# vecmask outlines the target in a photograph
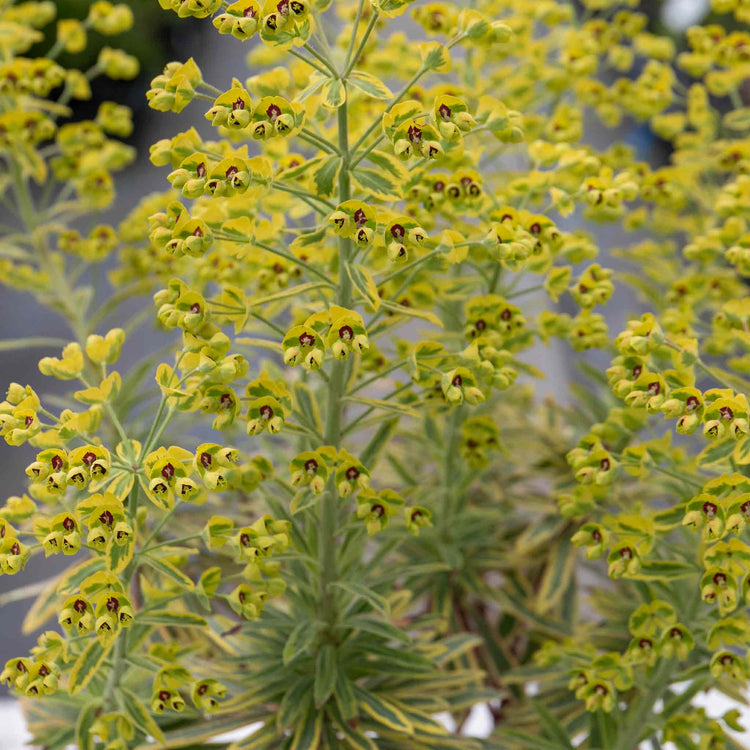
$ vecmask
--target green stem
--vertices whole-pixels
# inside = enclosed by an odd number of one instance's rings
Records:
[[[330,278],[326,274],[293,255],[262,242],[248,238],[254,245],[268,252],[283,258],[290,262],[299,266],[309,273],[329,282]]]
[[[332,211],[336,209],[336,205],[329,201],[306,191],[291,187],[278,182],[273,182],[270,186],[274,189],[289,193],[308,201],[316,201],[324,205]],[[316,207],[315,211],[320,211],[320,209]]]
[[[337,501],[335,481],[332,477],[327,490],[320,499],[318,540],[320,572],[320,588],[319,611],[323,620],[332,625],[336,620],[335,604],[329,585],[337,579],[336,543],[335,536],[337,525]],[[342,434],[342,399],[345,395],[348,366],[346,361],[334,361],[329,381],[325,435],[326,443],[336,447],[340,446]],[[338,147],[341,154],[342,164],[338,180],[339,204],[351,198],[350,169],[350,155],[348,137],[348,112],[346,102],[338,110]],[[351,303],[351,281],[347,272],[351,240],[341,237],[339,241],[339,263],[336,302],[340,307],[348,307]]]
[[[622,734],[618,742],[616,750],[631,750],[638,747],[641,735],[647,730],[646,725],[655,705],[669,685],[669,679],[676,663],[674,659],[661,659],[655,668],[648,690],[642,693],[639,699],[631,705],[625,717]]]
[[[304,43],[303,48],[305,49],[317,59],[331,74],[334,79],[338,78],[338,72],[330,61],[312,47],[309,43]]]
[[[407,365],[410,360],[406,359],[401,359],[384,370],[377,373],[366,380],[360,383],[350,391],[349,395],[353,395],[374,382],[381,379],[388,374]]]
[[[293,48],[290,48],[289,52],[296,57],[319,72],[326,77],[330,78],[331,76],[328,70],[320,65],[314,61],[303,55]]]
[[[385,284],[404,273],[420,265],[435,256],[443,252],[443,248],[436,248],[425,255],[400,268],[381,279],[377,283],[378,286]]]
[[[699,357],[695,357],[694,364],[707,375],[715,380],[726,388],[736,391],[738,389],[729,382],[715,372]],[[676,351],[682,352],[686,352],[682,347],[666,338],[664,344]]]
[[[339,154],[337,147],[318,134],[304,127],[298,134],[298,137],[314,146],[322,149],[331,154]]]
[[[375,11],[371,17],[367,27],[359,44],[355,53],[348,59],[344,74],[342,77],[345,79],[350,73],[359,60],[366,44],[376,24],[379,17],[379,12]],[[356,26],[353,35],[353,37],[356,36]]]
[[[344,70],[348,70],[355,42],[365,2],[365,0],[360,0],[353,25],[344,65]]]
[[[518,297],[545,289],[544,284],[540,284],[506,295],[507,299],[517,298]]]
[[[141,552],[138,554],[143,554],[151,549],[151,543],[161,530],[169,519],[173,516],[180,504],[179,498],[168,512],[167,511],[148,537],[143,544]]]

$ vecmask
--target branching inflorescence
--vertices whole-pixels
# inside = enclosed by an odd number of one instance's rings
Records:
[[[145,95],[155,111],[202,110],[208,124],[154,144],[149,155],[171,187],[143,199],[118,228],[96,221],[114,199],[112,174],[132,162],[130,110],[102,101],[93,120],[72,120],[71,102],[91,98],[91,78],[134,79],[138,61],[107,46],[87,72],[60,66],[58,56],[86,51],[91,31],[108,37],[128,30],[135,20],[129,6],[97,0],[84,20],[57,19],[56,41],[45,57],[25,57],[55,17],[54,2],[0,2],[0,192],[10,223],[1,225],[0,280],[63,315],[71,339],[30,338],[0,342],[2,352],[34,346],[63,352],[38,361],[41,374],[75,384],[65,399],[41,397],[31,385],[11,384],[0,408],[0,434],[9,446],[32,447],[27,492],[0,507],[0,571],[17,575],[32,555],[72,557],[69,568],[3,595],[5,601],[35,598],[23,626],[27,633],[47,627],[28,656],[8,660],[0,678],[22,696],[36,744],[49,748],[198,747],[232,729],[242,730],[231,750],[343,748],[635,748],[644,739],[690,748],[738,747],[725,731],[741,731],[736,710],[717,717],[691,704],[709,686],[738,698],[750,673],[749,419],[750,115],[741,89],[750,75],[750,33],[717,24],[689,28],[683,41],[653,34],[636,1],[497,0],[449,3],[400,0],[158,0],[163,9],[210,22],[229,44],[246,44],[250,77],[207,82],[194,58],[167,64]],[[587,387],[572,386],[572,406],[534,398],[528,349],[556,337],[577,353],[600,348],[613,358],[606,373],[583,362]],[[597,150],[583,132],[595,120],[607,127],[643,122],[672,148],[667,166],[650,166],[622,142]],[[601,312],[617,283],[635,289],[641,306],[613,337]],[[121,347],[152,320],[170,343],[125,369]],[[480,703],[489,707],[495,732],[482,742],[461,734],[468,713]],[[603,249],[587,224],[618,225],[624,247]],[[750,16],[746,0],[714,0],[715,11],[746,25]],[[120,304],[150,294],[155,301],[126,321]],[[99,269],[109,259],[107,298]],[[563,294],[573,315],[556,309]]]

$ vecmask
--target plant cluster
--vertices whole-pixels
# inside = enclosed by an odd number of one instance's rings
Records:
[[[1,227],[0,280],[65,316],[71,340],[40,337],[0,342],[3,351],[34,347],[62,350],[39,361],[40,374],[75,384],[62,399],[13,382],[0,406],[0,437],[30,452],[27,494],[7,498],[0,510],[0,571],[15,576],[33,555],[72,557],[70,566],[4,595],[5,601],[35,597],[22,627],[42,632],[30,654],[7,661],[0,678],[22,697],[35,743],[48,748],[200,747],[231,729],[245,729],[231,750],[345,748],[606,748],[630,750],[646,739],[689,748],[739,747],[727,731],[742,731],[735,709],[717,717],[692,703],[709,686],[740,700],[750,675],[749,405],[750,109],[742,104],[742,86],[750,75],[750,34],[727,22],[689,28],[683,41],[655,35],[635,1],[478,0],[468,3],[397,0],[158,0],[164,10],[202,20],[248,51],[249,77],[208,83],[194,58],[167,64],[145,96],[159,112],[201,111],[208,123],[154,143],[149,156],[170,186],[143,199],[117,228],[96,218],[115,201],[112,174],[132,162],[130,110],[102,101],[93,120],[71,121],[70,100],[90,98],[92,76],[133,79],[138,60],[105,45],[90,71],[62,68],[56,58],[85,51],[90,38],[127,32],[135,20],[127,5],[96,0],[84,20],[56,19],[57,40],[44,57],[25,57],[55,17],[54,2],[0,2],[0,189],[11,223]],[[535,397],[529,349],[554,338],[576,353],[600,349],[612,359],[605,373],[577,353],[587,385],[572,385],[572,406]],[[672,146],[668,164],[652,167],[622,142],[597,150],[584,135],[593,118],[606,127],[641,122]],[[166,347],[125,368],[120,351],[148,320],[163,333]],[[618,285],[636,290],[640,308],[612,333],[602,312]],[[480,703],[490,708],[494,733],[481,741],[461,734],[470,711]],[[629,241],[603,255],[593,224],[616,225]],[[748,21],[745,1],[713,0],[716,13]],[[154,296],[127,320],[122,304]]]

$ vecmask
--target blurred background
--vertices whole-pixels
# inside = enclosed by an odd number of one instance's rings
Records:
[[[136,21],[133,31],[116,39],[116,44],[141,60],[141,74],[132,82],[113,82],[102,78],[94,81],[92,102],[76,103],[74,119],[94,118],[99,101],[104,99],[126,104],[133,109],[135,128],[129,143],[138,150],[138,158],[128,170],[118,175],[116,204],[100,219],[115,225],[148,193],[167,189],[166,170],[153,167],[147,158],[150,144],[193,126],[206,135],[212,130],[199,103],[191,105],[181,115],[157,113],[147,107],[145,94],[151,80],[170,61],[194,57],[207,80],[223,90],[229,87],[233,74],[242,80],[251,73],[244,59],[255,40],[244,45],[230,37],[219,37],[209,22],[178,18],[174,13],[163,11],[156,0],[125,0],[133,9]],[[3,602],[3,593],[18,586],[47,578],[59,562],[56,558],[32,560],[23,577],[0,577],[0,626],[4,635],[0,642],[0,663],[27,651],[36,639],[34,634],[22,635],[19,627],[30,601]],[[31,297],[0,286],[0,339],[39,335],[69,338],[66,324],[55,314],[38,306]],[[707,22],[710,15],[709,0],[651,0],[641,3],[641,10],[649,15],[651,32],[673,34],[680,49],[682,32],[690,25]],[[604,149],[614,140],[623,140],[637,150],[637,158],[657,166],[669,159],[665,145],[645,127],[628,123],[618,131],[604,130],[593,121],[586,124],[586,140]],[[549,376],[537,386],[540,394],[565,400],[570,384],[578,378],[566,343],[534,348],[529,359]],[[64,389],[65,384],[41,376],[37,368],[38,359],[51,351],[36,350],[7,353],[0,358],[0,392],[12,381],[30,384],[42,395]],[[3,498],[25,492],[26,485],[23,469],[33,458],[33,448],[10,448],[0,441],[0,474]],[[145,324],[128,340],[123,352],[123,368],[140,354],[164,343],[163,336]],[[16,750],[23,734],[21,720],[0,702],[0,750]],[[619,260],[608,255],[612,249],[637,239],[633,234],[624,237],[615,227],[594,227],[602,252],[601,263],[617,269]],[[620,288],[606,309],[610,327],[614,329],[638,303]],[[82,55],[62,57],[61,62],[84,70],[94,63],[99,47],[109,42],[92,34],[93,42]],[[87,16],[89,0],[56,0],[59,18]],[[28,55],[42,55],[53,43],[54,24],[49,26],[49,37]],[[602,368],[609,365],[606,354],[591,354],[591,361]],[[406,31],[411,25],[408,13],[399,20]],[[535,305],[532,295],[524,299],[526,305]]]

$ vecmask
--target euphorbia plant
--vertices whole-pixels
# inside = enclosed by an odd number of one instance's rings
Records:
[[[44,747],[198,747],[230,729],[242,730],[232,748],[474,748],[482,744],[460,733],[471,708],[485,702],[496,726],[485,746],[633,748],[643,739],[718,748],[737,715],[711,716],[690,706],[695,693],[712,685],[738,697],[746,675],[748,520],[747,298],[748,110],[741,105],[750,37],[715,26],[688,30],[689,52],[646,31],[647,16],[605,0],[574,5],[543,0],[451,3],[159,0],[166,10],[211,21],[228,44],[247,44],[251,76],[208,83],[194,59],[167,64],[146,95],[160,112],[203,108],[207,124],[153,144],[150,161],[167,169],[171,189],[146,197],[121,226],[71,224],[113,202],[111,173],[133,157],[119,141],[131,129],[128,109],[104,101],[95,120],[62,124],[72,97],[87,98],[93,73],[127,79],[138,72],[133,58],[107,48],[87,74],[57,66],[56,55],[85,49],[88,28],[109,35],[133,23],[127,6],[95,2],[86,21],[58,20],[58,40],[45,59],[22,57],[55,14],[52,3],[24,3],[3,8],[4,59],[0,72],[0,134],[11,220],[0,249],[2,278],[65,315],[73,338],[38,364],[42,374],[78,384],[63,403],[14,382],[0,408],[0,433],[11,446],[32,446],[28,494],[9,498],[0,512],[0,568],[18,574],[32,554],[76,556],[72,565],[49,579],[25,620],[26,630],[47,627],[29,656],[10,659],[1,676],[25,701],[35,740]],[[523,355],[535,341],[564,338],[575,352],[601,347],[615,357],[605,374],[587,364],[588,390],[576,389],[577,407],[539,403],[526,380],[541,375]],[[599,152],[584,141],[583,121],[590,109],[607,125],[642,119],[675,147],[670,166],[651,168],[620,143]],[[112,369],[145,316],[115,325],[120,301],[153,292],[156,322],[170,343],[126,371]],[[652,237],[619,251],[636,270],[613,273],[592,234],[565,227],[579,207],[581,219],[648,231]],[[613,338],[598,308],[613,295],[615,279],[633,285],[648,307]],[[107,276],[115,293],[102,303],[96,268],[116,250],[117,263]],[[575,316],[531,306],[542,290],[554,303],[568,291]],[[585,564],[595,587],[586,609],[578,573]],[[407,11],[421,31],[388,32]],[[4,349],[56,344],[42,338],[5,342]],[[718,10],[747,15],[742,4],[716,3]],[[11,598],[37,595],[35,586],[12,592]],[[659,432],[658,413],[676,423]]]

